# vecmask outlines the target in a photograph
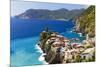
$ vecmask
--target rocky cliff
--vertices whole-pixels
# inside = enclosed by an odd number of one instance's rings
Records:
[[[79,32],[83,33],[84,35],[88,34],[90,37],[94,37],[95,35],[95,6],[89,6],[76,20],[76,31]]]
[[[45,53],[46,53],[45,59],[47,63],[48,62],[50,64],[52,64],[63,63],[64,57],[64,56],[62,53],[61,55],[58,49],[57,45],[54,45],[55,41],[55,39],[57,39],[56,35],[58,35],[59,34],[55,32],[51,32],[43,31],[40,35],[40,40],[39,45],[43,51]]]

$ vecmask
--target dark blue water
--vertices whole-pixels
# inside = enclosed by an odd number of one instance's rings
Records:
[[[65,36],[66,37],[70,38],[74,38],[79,37],[79,35],[75,33],[69,32],[67,31],[71,31],[74,26],[74,22],[70,21],[72,20],[68,21],[52,20],[44,20],[30,19],[30,20],[11,18],[11,66],[21,66],[30,65],[41,64],[45,64],[43,60],[42,61],[40,57],[42,53],[41,52],[36,45],[39,39],[39,35],[47,26],[50,30],[58,32]]]
[[[69,30],[74,26],[74,22],[70,21],[72,20],[67,21],[53,20],[41,20],[37,19],[39,20],[35,19],[26,20],[28,19],[24,20],[26,19],[20,19],[12,18],[11,21],[11,25],[10,23],[11,27],[11,39],[24,38],[26,37],[37,36],[47,27],[51,30],[54,31],[61,33],[62,32],[66,32],[64,31]]]

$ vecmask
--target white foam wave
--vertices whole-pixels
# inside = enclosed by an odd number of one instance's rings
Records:
[[[48,64],[45,60],[44,54],[45,56],[44,52],[39,58],[40,59],[38,60],[43,62],[43,64]]]
[[[37,45],[36,44],[36,49],[38,49],[38,51],[36,51],[42,53],[38,60],[42,62],[44,63],[42,64],[48,64],[45,60],[44,54],[45,56],[46,54],[47,53],[43,53],[42,49]]]
[[[35,46],[37,50],[38,48],[38,51],[36,52],[43,53],[42,49],[37,45]]]

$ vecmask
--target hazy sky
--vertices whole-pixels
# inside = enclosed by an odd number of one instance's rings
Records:
[[[65,8],[70,10],[75,9],[87,8],[89,6],[87,5],[72,4],[65,4],[51,3],[39,2],[25,1],[11,1],[11,16],[14,16],[22,13],[29,9],[45,9],[54,10],[62,8]]]

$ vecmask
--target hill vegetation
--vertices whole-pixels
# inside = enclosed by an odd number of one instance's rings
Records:
[[[91,37],[94,37],[95,35],[95,6],[91,6],[89,7],[77,18],[76,23],[76,31],[81,32],[85,35],[87,34]]]

